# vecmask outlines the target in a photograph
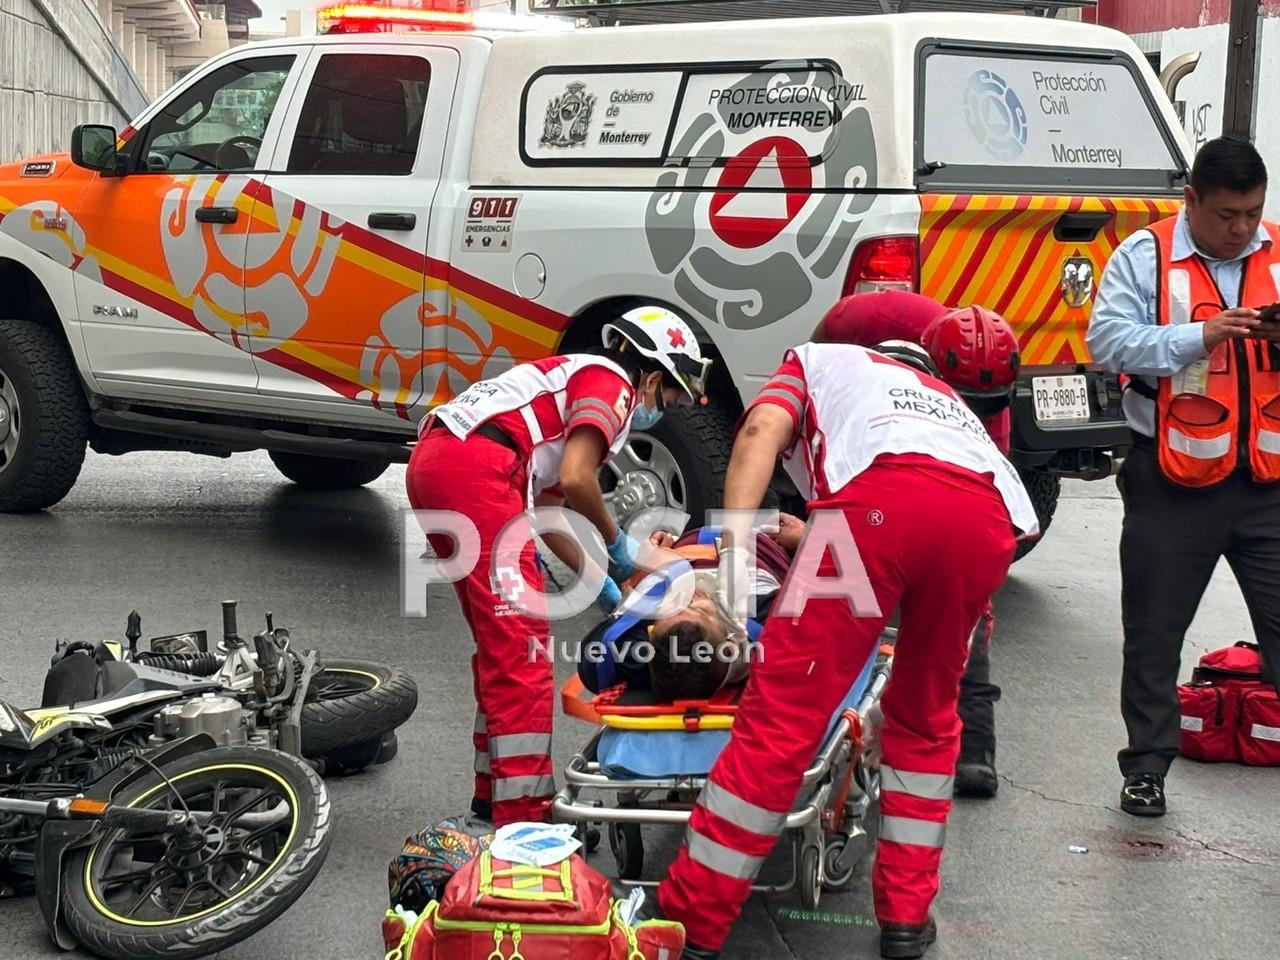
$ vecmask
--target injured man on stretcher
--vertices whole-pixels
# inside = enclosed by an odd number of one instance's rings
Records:
[[[756,562],[750,589],[755,601],[754,615],[746,624],[745,637],[716,603],[719,530],[709,527],[696,529],[678,540],[666,533],[655,534],[650,540],[669,555],[669,562],[648,575],[638,574],[627,584],[622,601],[611,614],[588,633],[579,650],[579,675],[585,688],[596,693],[625,682],[629,691],[649,691],[658,703],[707,699],[724,687],[745,681],[751,660],[759,658],[758,637],[804,533],[805,522],[783,512],[776,532],[757,535]],[[692,595],[683,609],[672,610],[673,602],[659,603],[666,598],[688,596]]]

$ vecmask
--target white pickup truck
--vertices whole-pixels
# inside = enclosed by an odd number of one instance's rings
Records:
[[[902,15],[489,34],[473,30],[331,35],[240,46],[193,71],[124,129],[77,127],[71,153],[0,167],[0,511],[51,507],[75,484],[87,444],[104,453],[173,448],[217,455],[265,447],[285,476],[305,485],[336,487],[366,483],[406,456],[422,413],[469,383],[519,361],[597,343],[600,324],[634,301],[666,304],[686,317],[717,361],[709,405],[680,411],[631,441],[605,481],[618,513],[669,503],[700,519],[719,499],[734,418],[789,345],[805,340],[824,310],[846,291],[915,288],[953,305],[979,301],[1007,315],[1021,337],[1025,371],[1014,405],[1014,453],[1048,522],[1061,475],[1102,476],[1126,438],[1114,386],[1090,365],[1083,338],[1097,274],[1124,235],[1175,209],[1189,150],[1172,109],[1142,54],[1126,36],[1096,26],[1030,17],[909,13]]]

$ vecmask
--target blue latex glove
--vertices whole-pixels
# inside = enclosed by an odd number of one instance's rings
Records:
[[[606,576],[599,594],[595,602],[605,614],[611,614],[621,602],[622,594],[618,584],[610,577]]]
[[[613,543],[608,546],[609,566],[608,573],[615,581],[624,581],[636,571],[640,544],[623,530],[619,529],[617,537]]]

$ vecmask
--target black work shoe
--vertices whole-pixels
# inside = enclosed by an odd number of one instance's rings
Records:
[[[957,764],[954,788],[954,795],[965,797],[990,798],[996,796],[998,789],[998,778],[994,763],[994,755],[988,751],[972,756],[961,756]]]
[[[1164,775],[1151,773],[1140,773],[1127,776],[1121,792],[1121,807],[1124,812],[1137,816],[1150,817],[1163,816],[1166,812],[1166,806],[1164,784]]]
[[[931,915],[924,924],[915,925],[899,924],[881,924],[880,945],[880,955],[887,960],[914,960],[923,956],[935,939],[937,934],[935,919]]]

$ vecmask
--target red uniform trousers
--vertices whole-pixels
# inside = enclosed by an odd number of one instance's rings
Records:
[[[797,619],[773,613],[762,635],[763,659],[753,666],[728,745],[713,768],[691,818],[686,840],[658,894],[664,914],[685,924],[690,944],[718,951],[738,915],[755,876],[775,844],[831,718],[871,654],[890,614],[900,608],[901,618],[892,679],[883,699],[881,824],[873,881],[876,912],[880,922],[923,923],[937,891],[939,866],[961,731],[955,707],[970,636],[991,595],[1001,586],[1013,557],[1014,537],[1007,510],[994,487],[976,475],[920,456],[882,457],[831,499],[810,506],[843,510],[857,544],[882,615],[857,618],[845,599],[810,599]],[[837,567],[828,552],[819,569],[819,577],[834,577]]]
[[[444,430],[435,430],[416,445],[407,472],[408,496],[415,509],[453,510],[468,516],[479,532],[480,554],[474,570],[453,585],[476,644],[472,664],[477,711],[473,737],[475,752],[475,809],[482,812],[491,807],[495,827],[520,820],[548,820],[554,787],[551,745],[554,699],[554,680],[547,618],[522,614],[500,597],[494,588],[509,589],[516,581],[513,569],[493,568],[493,546],[503,527],[526,510],[526,466],[512,450],[483,436],[473,436],[463,442]],[[530,542],[518,558],[518,568],[529,588],[541,592],[544,583]],[[428,538],[437,556],[450,557],[455,549],[449,537],[431,533]]]

